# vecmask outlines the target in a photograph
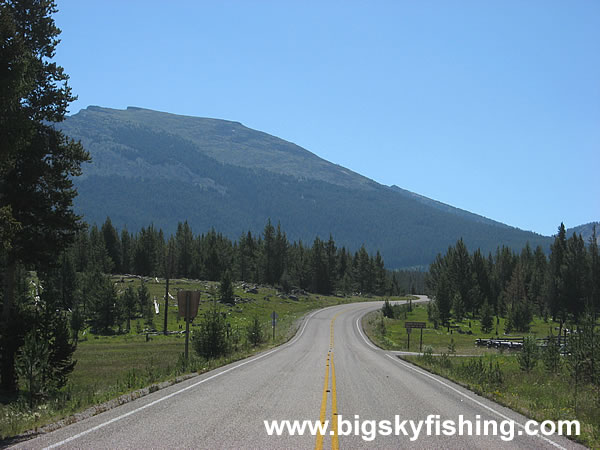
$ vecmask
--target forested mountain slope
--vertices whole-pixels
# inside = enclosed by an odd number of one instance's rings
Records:
[[[261,232],[268,218],[275,223],[280,222],[290,238],[312,242],[316,235],[326,238],[333,232],[338,243],[356,251],[363,242],[370,251],[380,250],[388,268],[425,265],[461,237],[470,248],[480,247],[485,252],[495,250],[498,244],[520,249],[528,240],[533,247],[539,244],[547,248],[551,239],[530,232],[526,232],[395,187],[384,186],[338,165],[329,162],[294,144],[230,121],[182,116],[131,107],[125,110],[90,107],[68,118],[61,126],[68,135],[81,141],[92,156],[93,162],[85,167],[83,176],[77,179],[79,195],[76,201],[77,209],[89,223],[102,223],[108,215],[115,226],[133,231],[152,223],[168,232],[174,231],[178,221],[187,220],[197,234],[213,228],[234,239],[245,231]]]

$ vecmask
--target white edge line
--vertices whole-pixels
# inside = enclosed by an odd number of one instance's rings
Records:
[[[93,427],[54,444],[48,446],[44,448],[45,450],[55,448],[63,445],[120,420],[137,413],[145,409],[155,405],[206,382],[245,365],[263,358],[291,345],[297,341],[302,335],[311,317],[318,312],[323,310],[324,308],[312,312],[305,320],[302,328],[299,333],[291,341],[268,352],[261,355],[245,361],[233,367],[231,367],[209,377],[203,379],[191,385],[153,401],[136,409],[123,414]]]
[[[384,354],[397,363],[402,365],[412,370],[433,380],[484,408],[492,412],[502,418],[506,420],[512,421],[520,427],[525,430],[525,426],[492,408],[479,401],[426,372],[418,369],[407,363],[401,361],[397,356],[393,356],[389,354]],[[362,317],[357,319],[356,324],[358,330],[365,343],[375,350],[382,350],[374,346],[366,337],[362,332],[359,322]],[[542,435],[538,434],[536,436],[556,447],[563,450],[567,450],[559,444]]]
[[[376,350],[382,350],[372,344],[364,335],[361,330],[361,327],[359,323],[362,317],[359,317],[356,321],[356,323],[357,329],[364,341],[368,346]]]
[[[476,404],[488,410],[506,420],[513,422],[521,428],[525,430],[525,426],[515,420],[488,406],[474,398],[464,393],[450,385],[426,372],[418,369],[409,364],[399,360],[398,356],[393,356],[389,354],[385,355],[397,363],[402,365],[410,369],[435,381],[449,389],[470,400]],[[565,450],[567,450],[559,444],[540,434],[536,434],[536,436],[546,441],[556,447]]]

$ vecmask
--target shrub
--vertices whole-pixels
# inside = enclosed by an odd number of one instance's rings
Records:
[[[221,312],[217,306],[214,304],[204,315],[199,328],[192,336],[192,344],[195,351],[198,355],[208,359],[213,359],[225,355],[229,352],[229,347],[227,339],[227,324]]]
[[[260,344],[264,341],[264,337],[262,327],[258,318],[259,317],[254,317],[251,324],[247,327],[247,339],[250,344],[255,347]]]
[[[529,335],[524,338],[523,346],[521,352],[517,356],[519,366],[522,371],[529,372],[534,369],[537,364],[539,356],[539,351],[537,345],[536,340],[534,336]]]

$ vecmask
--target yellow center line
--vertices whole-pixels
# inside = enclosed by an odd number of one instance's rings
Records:
[[[332,450],[339,450],[338,432],[337,411],[336,381],[335,374],[335,367],[333,361],[333,352],[331,355],[332,387],[332,428],[333,432],[332,441]]]
[[[338,450],[339,448],[337,422],[337,399],[336,390],[335,369],[333,361],[334,333],[334,323],[336,318],[342,312],[338,312],[332,319],[330,325],[330,347],[327,354],[325,378],[323,389],[320,413],[320,420],[321,424],[324,424],[327,416],[327,397],[329,382],[329,368],[331,364],[331,372],[332,376],[331,383],[332,405],[332,410],[331,431],[333,431],[331,442],[332,449]],[[318,432],[315,447],[316,450],[322,450],[323,446],[324,435]]]
[[[327,389],[329,382],[329,358],[330,354],[328,351],[327,363],[326,367],[325,378],[322,395],[322,400],[320,414],[320,420],[321,424],[324,424],[326,418],[327,398]],[[323,440],[324,436],[320,433],[318,433],[316,443],[315,450],[321,450],[323,446]]]

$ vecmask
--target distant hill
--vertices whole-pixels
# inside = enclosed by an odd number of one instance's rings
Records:
[[[282,224],[290,239],[301,239],[310,244],[316,235],[327,238],[331,232],[339,244],[356,251],[363,242],[370,251],[381,250],[388,268],[428,265],[438,252],[443,252],[461,236],[471,249],[479,247],[488,252],[503,244],[519,250],[528,240],[532,246],[549,247],[550,238],[517,229],[472,213],[421,196],[397,187],[384,186],[343,167],[329,162],[294,144],[231,121],[183,116],[130,107],[125,111],[91,106],[68,118],[61,126],[68,135],[81,141],[92,156],[94,162],[84,167],[84,174],[76,180],[79,191],[75,207],[89,223],[102,223],[109,214],[114,225],[134,231],[151,223],[169,232],[174,232],[178,221],[188,220],[196,234],[213,228],[235,239],[246,230],[261,232],[268,218]]]
[[[589,243],[593,233],[594,225],[596,228],[596,241],[598,245],[599,243],[598,235],[600,235],[600,222],[591,222],[586,224],[581,225],[571,228],[567,229],[567,236],[570,237],[573,233],[580,234],[586,243]]]

